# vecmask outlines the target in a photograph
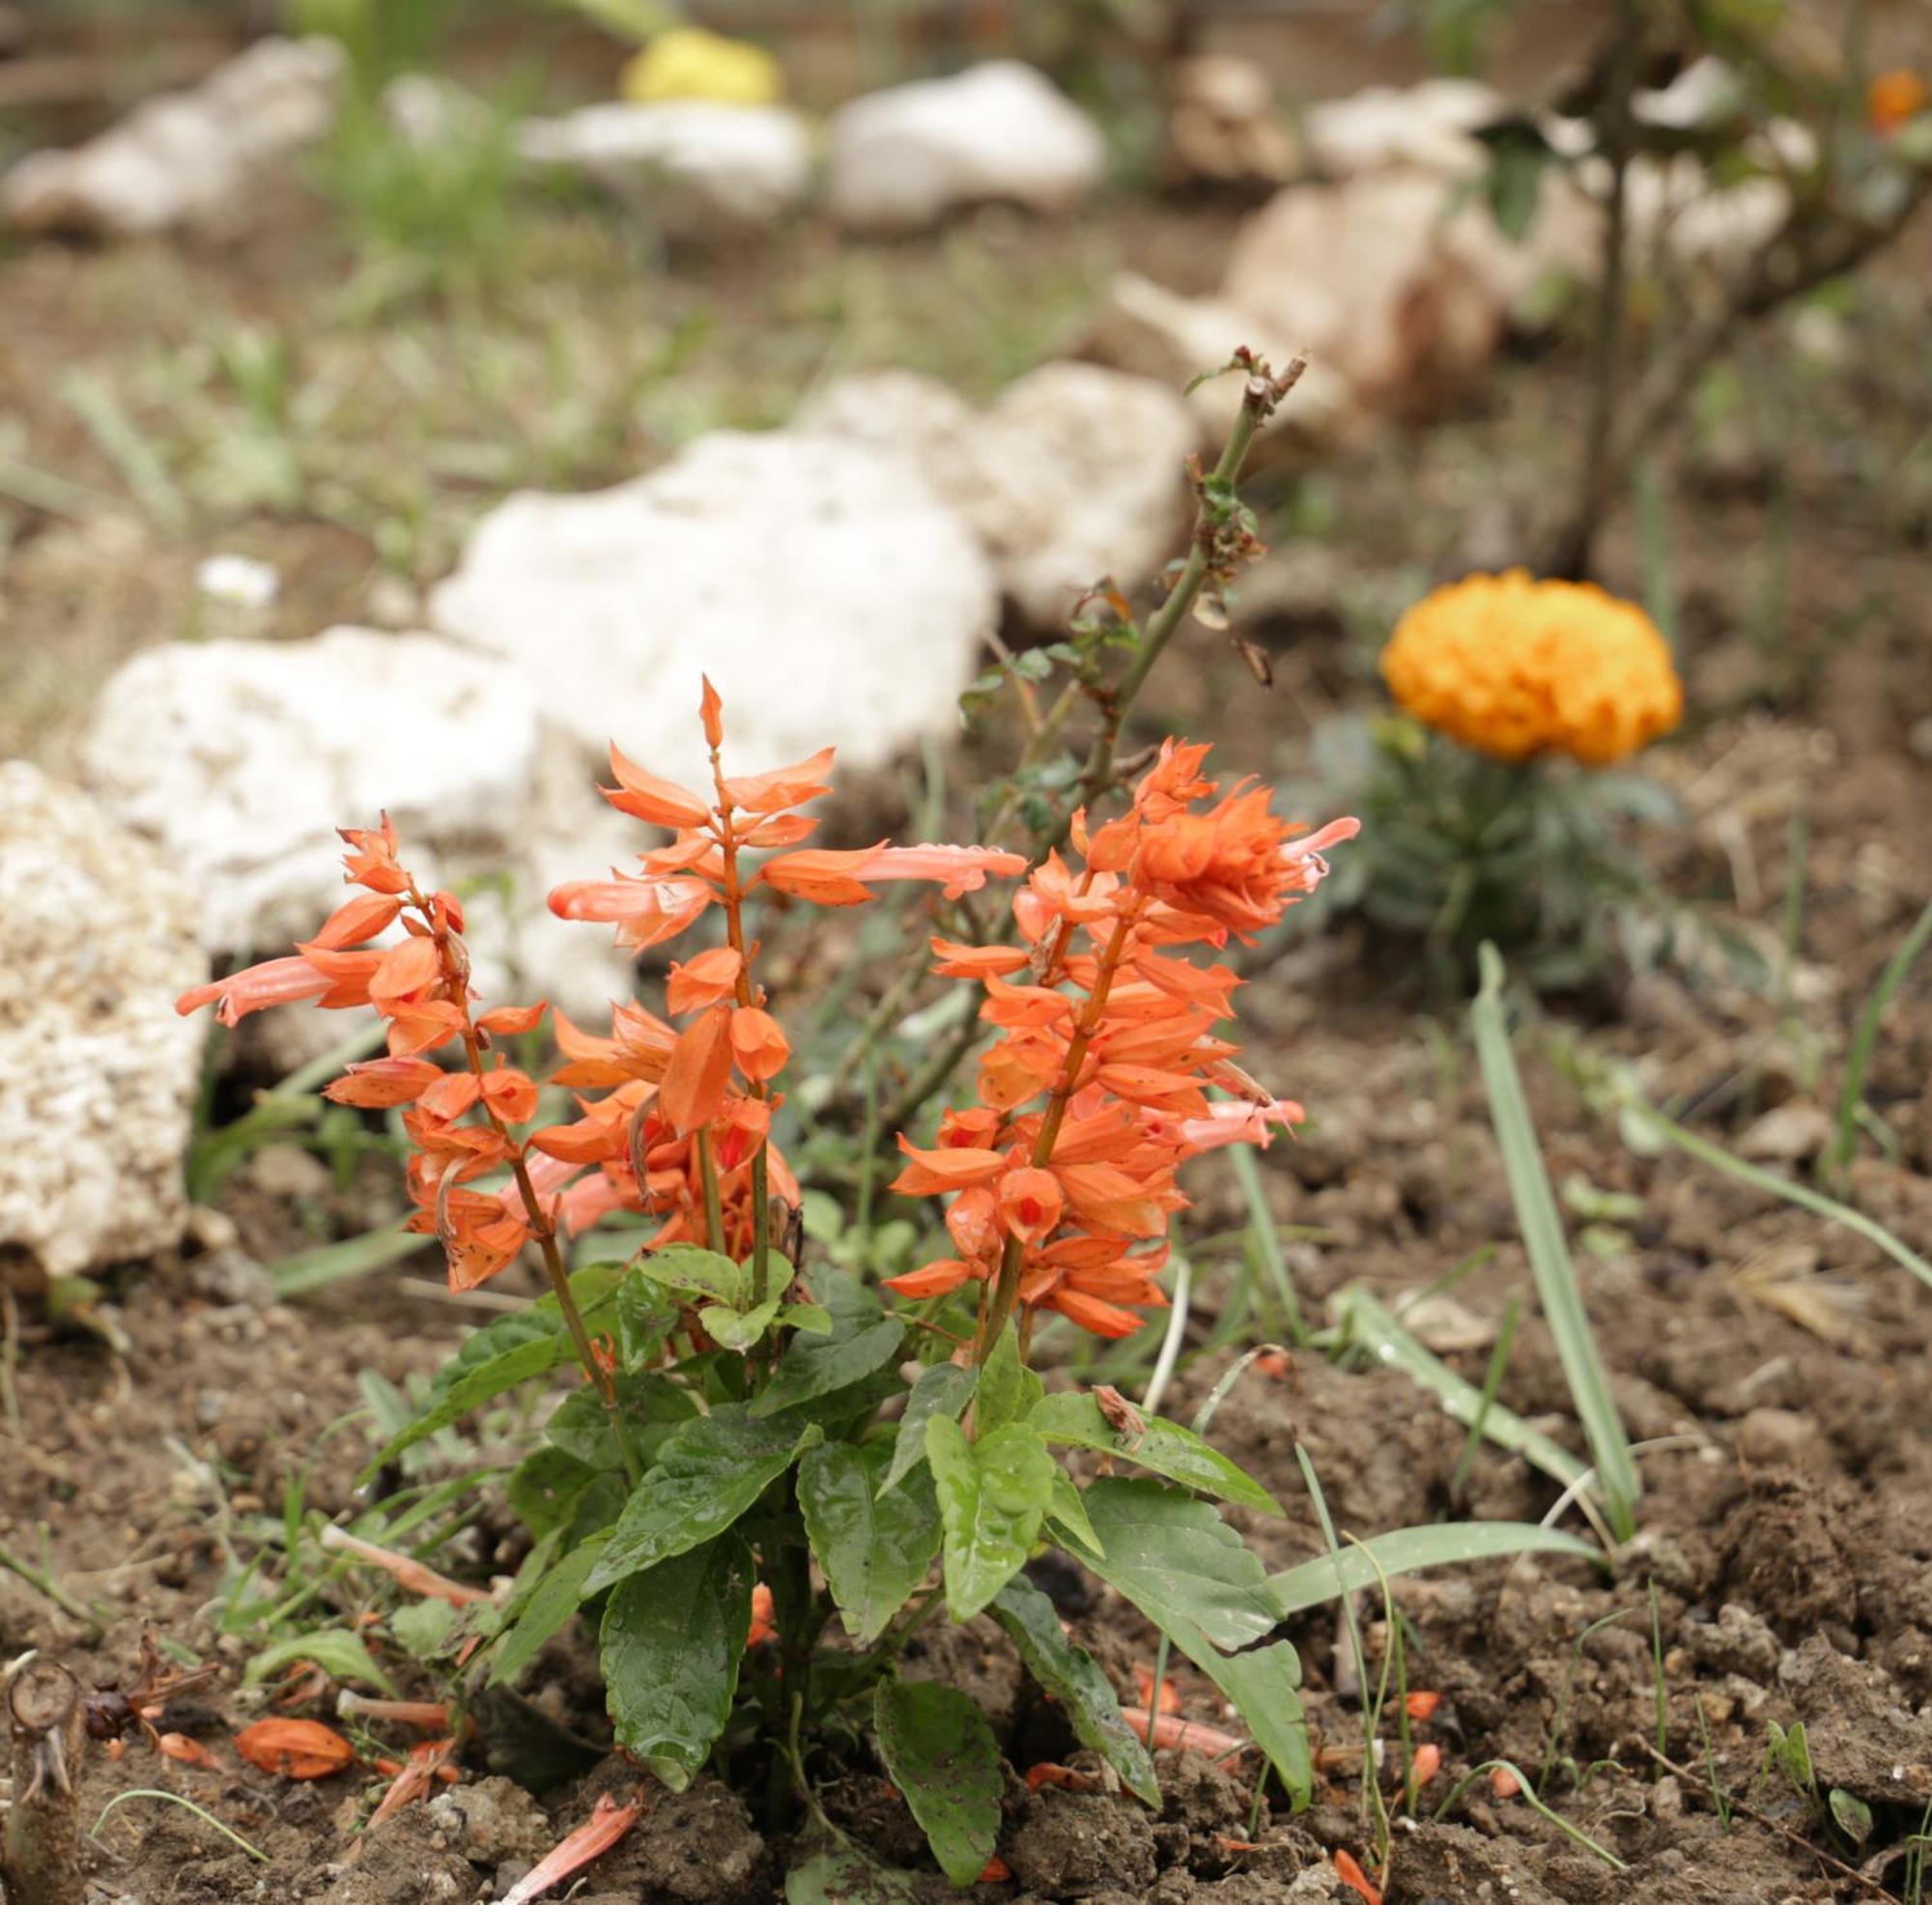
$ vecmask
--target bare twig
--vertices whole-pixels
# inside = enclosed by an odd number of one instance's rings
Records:
[[[73,1674],[56,1662],[35,1658],[13,1680],[8,1701],[12,1737],[13,1803],[8,1813],[5,1842],[5,1870],[12,1905],[82,1905],[84,1890],[78,1856],[79,1834],[76,1793],[84,1733],[80,1688]]]

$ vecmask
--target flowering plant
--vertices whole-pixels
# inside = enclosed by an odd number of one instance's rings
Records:
[[[1577,986],[1619,954],[1635,958],[1656,938],[1648,924],[1664,910],[1650,874],[1625,841],[1628,824],[1673,811],[1663,790],[1637,773],[1614,770],[1682,720],[1683,693],[1667,644],[1643,611],[1593,585],[1536,580],[1519,569],[1499,576],[1474,575],[1436,589],[1402,614],[1380,656],[1380,670],[1403,714],[1335,725],[1318,739],[1318,771],[1345,786],[1369,826],[1366,840],[1322,897],[1329,907],[1357,909],[1377,924],[1423,943],[1428,976],[1444,990],[1458,989],[1471,975],[1476,948],[1486,939],[1513,951],[1515,967],[1545,987]]]
[[[836,1842],[810,1775],[815,1740],[867,1729],[950,1879],[970,1884],[992,1859],[1001,1811],[997,1749],[967,1694],[900,1676],[894,1662],[913,1627],[942,1606],[957,1621],[990,1612],[1087,1747],[1146,1800],[1158,1796],[1147,1743],[1023,1569],[1042,1544],[1059,1545],[1141,1609],[1227,1694],[1297,1803],[1310,1779],[1293,1647],[1267,1638],[1284,1612],[1262,1568],[1206,1497],[1278,1514],[1261,1486],[1186,1428],[1140,1413],[1111,1389],[1047,1391],[1027,1362],[1034,1320],[1044,1311],[1111,1338],[1164,1302],[1157,1278],[1186,1160],[1228,1143],[1263,1144],[1300,1114],[1240,1072],[1223,1037],[1235,974],[1186,954],[1263,932],[1326,873],[1322,849],[1354,834],[1352,820],[1299,838],[1270,811],[1267,790],[1205,779],[1206,748],[1170,740],[1118,818],[1071,817],[1071,861],[966,845],[814,849],[804,806],[829,789],[832,753],[748,777],[725,772],[722,705],[707,682],[700,707],[714,784],[699,794],[612,754],[611,805],[669,836],[628,871],[559,886],[550,905],[562,918],[605,924],[638,951],[723,928],[668,968],[664,1017],[623,1001],[600,1033],[550,1013],[563,1063],[546,1087],[503,1058],[497,1041],[537,1029],[543,1004],[479,1008],[457,898],[415,880],[390,824],[344,833],[353,897],[297,951],[184,995],[183,1011],[213,1005],[226,1022],[288,1001],[373,1009],[386,1024],[386,1054],[352,1066],[328,1091],[343,1105],[399,1114],[410,1142],[411,1226],[440,1239],[453,1288],[471,1289],[534,1251],[550,1292],[467,1341],[371,1472],[484,1404],[576,1362],[583,1376],[506,1486],[532,1546],[506,1600],[469,1594],[441,1644],[471,1689],[514,1681],[580,1609],[593,1616],[618,1744],[673,1787],[710,1761],[767,1757],[777,1793]],[[978,1104],[947,1111],[931,1146],[901,1136],[903,1195],[952,1199],[929,1261],[879,1289],[803,1257],[799,1183],[775,1142],[790,1046],[759,979],[752,909],[768,894],[825,908],[863,905],[887,882],[924,882],[954,897],[1019,875],[1011,946],[932,941],[940,974],[980,982],[994,1041],[980,1064]],[[1090,1450],[1161,1478],[1076,1480],[1055,1450]],[[623,1249],[604,1258],[584,1238],[626,1212]]]

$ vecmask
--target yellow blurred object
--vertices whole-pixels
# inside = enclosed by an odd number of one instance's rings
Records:
[[[1897,69],[1879,74],[1872,79],[1867,90],[1867,121],[1872,132],[1885,138],[1927,108],[1929,92],[1921,76],[1909,69]]]
[[[693,27],[671,29],[653,38],[622,70],[619,88],[623,99],[638,104],[688,100],[750,106],[772,104],[783,97],[783,76],[778,62],[761,47]]]
[[[1403,615],[1381,657],[1381,672],[1394,697],[1414,717],[1459,743],[1509,762],[1554,751],[1592,766],[1609,765],[1675,727],[1683,715],[1683,693],[1667,645],[1644,611],[1592,585],[1534,580],[1523,570],[1476,576],[1437,588]]]

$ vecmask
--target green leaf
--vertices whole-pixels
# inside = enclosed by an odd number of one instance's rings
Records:
[[[1114,1688],[1094,1659],[1065,1635],[1052,1601],[1022,1574],[1008,1581],[987,1611],[1007,1631],[1030,1674],[1061,1707],[1081,1743],[1106,1759],[1127,1788],[1151,1806],[1161,1804],[1155,1770],[1147,1747],[1122,1717]]]
[[[882,1493],[897,1485],[908,1472],[925,1462],[925,1424],[935,1414],[957,1422],[976,1393],[978,1372],[950,1362],[940,1362],[923,1370],[913,1386],[902,1415],[892,1460],[880,1488]]]
[[[883,1446],[827,1443],[809,1450],[801,1462],[798,1486],[799,1503],[811,1548],[849,1635],[863,1645],[874,1641],[923,1578],[941,1544],[941,1522],[931,1478],[921,1475],[897,1490],[876,1493],[889,1455]]]
[[[752,1420],[740,1405],[727,1405],[679,1427],[666,1439],[655,1464],[630,1494],[600,1561],[585,1583],[584,1593],[593,1593],[708,1542],[731,1526],[803,1450],[823,1437],[815,1424],[802,1430],[796,1421],[767,1423]]]
[[[277,1295],[286,1298],[372,1273],[426,1248],[430,1240],[419,1234],[385,1227],[359,1236],[287,1256],[267,1266]]]
[[[251,1658],[244,1671],[243,1685],[255,1685],[289,1663],[299,1661],[314,1663],[338,1682],[369,1685],[384,1695],[394,1697],[395,1689],[359,1635],[346,1629],[329,1629],[287,1637],[271,1644]]]
[[[361,1472],[365,1481],[409,1449],[496,1397],[574,1359],[574,1351],[568,1336],[555,1322],[526,1311],[502,1317],[469,1339],[433,1387],[431,1404],[384,1446]]]
[[[1366,1290],[1350,1285],[1330,1298],[1330,1309],[1340,1329],[1351,1340],[1364,1345],[1382,1363],[1399,1368],[1439,1398],[1448,1415],[1467,1429],[1480,1423],[1483,1435],[1502,1448],[1522,1456],[1529,1464],[1569,1488],[1587,1473],[1586,1465],[1571,1453],[1500,1404],[1485,1400],[1482,1391],[1450,1369],[1410,1335]]]
[[[876,1863],[854,1844],[844,1841],[816,1851],[787,1871],[784,1890],[785,1905],[916,1905],[923,1894],[920,1881],[913,1874]]]
[[[513,1682],[536,1656],[544,1644],[575,1616],[583,1595],[583,1585],[607,1543],[608,1535],[600,1533],[588,1536],[546,1572],[516,1622],[504,1635],[495,1650],[489,1680],[493,1686]]]
[[[1179,1645],[1184,1635],[1229,1653],[1250,1645],[1270,1633],[1284,1616],[1260,1562],[1210,1505],[1178,1489],[1140,1479],[1103,1478],[1090,1485],[1084,1497],[1089,1517],[1104,1546],[1104,1555],[1074,1550],[1086,1566],[1128,1599]]]
[[[1516,1064],[1505,1018],[1502,992],[1505,971],[1494,947],[1486,942],[1480,950],[1481,988],[1471,1008],[1471,1022],[1496,1136],[1537,1289],[1595,1464],[1610,1527],[1621,1541],[1635,1533],[1634,1504],[1641,1492],[1641,1483],[1592,1328]]]
[[[802,1303],[783,1306],[778,1313],[779,1326],[816,1336],[830,1335],[834,1327],[831,1312],[816,1303]]]
[[[1044,1388],[1039,1377],[1024,1365],[1019,1353],[1016,1330],[1009,1320],[979,1374],[976,1428],[983,1434],[1027,1417],[1043,1397]]]
[[[1381,1534],[1329,1555],[1323,1555],[1269,1577],[1269,1585],[1289,1615],[1349,1593],[1376,1586],[1379,1578],[1528,1552],[1559,1552],[1603,1563],[1599,1550],[1568,1533],[1535,1524],[1505,1522],[1468,1522],[1421,1526]]]
[[[1293,1644],[1286,1640],[1233,1656],[1209,1652],[1189,1655],[1238,1712],[1254,1739],[1277,1770],[1296,1810],[1306,1805],[1312,1793],[1312,1761],[1306,1723],[1299,1696],[1300,1675],[1298,1656]]]
[[[389,1626],[394,1637],[414,1660],[427,1663],[441,1651],[460,1616],[457,1608],[447,1601],[431,1598],[405,1605],[390,1615]]]
[[[926,1835],[937,1862],[954,1888],[974,1885],[997,1847],[1003,1781],[998,1747],[983,1716],[968,1694],[937,1682],[905,1682],[890,1676],[878,1682],[874,1698],[874,1723],[881,1759]]]
[[[1083,1496],[1070,1476],[1056,1464],[1049,1519],[1076,1539],[1079,1543],[1096,1553],[1104,1553],[1104,1545],[1087,1513]]]
[[[632,1438],[641,1460],[650,1461],[670,1433],[698,1414],[698,1405],[690,1391],[657,1374],[620,1373],[615,1383],[618,1401],[632,1429]],[[572,1393],[552,1416],[545,1430],[549,1441],[590,1468],[615,1472],[624,1465],[610,1414],[596,1391],[586,1384]]]
[[[702,1766],[728,1720],[751,1620],[754,1570],[751,1549],[732,1533],[631,1576],[611,1593],[600,1633],[600,1658],[617,1742],[675,1792],[683,1790]]]
[[[706,1331],[722,1348],[743,1353],[754,1347],[779,1314],[780,1304],[776,1298],[742,1313],[714,1304],[701,1307],[697,1317]]]
[[[935,1414],[926,1421],[926,1445],[944,1524],[944,1573],[948,1605],[954,1620],[964,1621],[984,1608],[1026,1561],[1052,1497],[1052,1481],[1058,1467],[1039,1435],[1025,1424],[1011,1423],[971,1443],[952,1420]]]
[[[752,1406],[753,1415],[763,1418],[844,1389],[880,1370],[896,1355],[905,1330],[898,1319],[881,1317],[878,1297],[846,1274],[831,1277],[824,1295],[833,1319],[833,1330],[826,1336],[797,1335],[790,1341],[769,1385]]]
[[[1034,1407],[1027,1420],[1050,1442],[1065,1443],[1101,1451],[1236,1504],[1278,1516],[1284,1512],[1264,1488],[1192,1431],[1159,1417],[1146,1417],[1139,1436],[1115,1431],[1092,1394],[1065,1392],[1047,1396]]]
[[[751,1270],[722,1254],[690,1245],[678,1245],[642,1257],[638,1265],[639,1272],[650,1281],[688,1296],[699,1298],[737,1312],[745,1307],[752,1294]]]
[[[567,1524],[597,1472],[561,1448],[546,1444],[535,1449],[516,1467],[505,1484],[507,1504],[537,1539]]]

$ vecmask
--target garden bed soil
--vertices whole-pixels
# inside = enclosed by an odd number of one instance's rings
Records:
[[[1752,692],[1658,759],[1692,816],[1657,853],[1674,886],[1776,936],[1791,839],[1805,841],[1801,963],[1785,996],[1650,972],[1524,1037],[1524,1070],[1554,1180],[1634,1197],[1637,1213],[1579,1260],[1618,1402],[1644,1453],[1640,1530],[1609,1578],[1551,1556],[1488,1563],[1397,1581],[1409,1686],[1443,1695],[1416,1735],[1443,1751],[1418,1817],[1393,1823],[1389,1905],[1845,1900],[1901,1891],[1904,1843],[1932,1803],[1932,1465],[1927,1293],[1863,1241],[1678,1156],[1638,1157],[1565,1080],[1548,1026],[1567,1023],[1634,1061],[1658,1094],[1691,1094],[1697,1129],[1730,1143],[1774,1110],[1801,1132],[1834,1082],[1851,1021],[1932,881],[1921,749],[1931,706],[1922,557],[1831,501],[1824,481],[1799,498],[1790,625],[1819,627],[1854,597],[1883,602],[1780,708]],[[245,1768],[228,1739],[260,1710],[239,1640],[217,1637],[218,1584],[297,1485],[325,1516],[347,1510],[367,1446],[362,1371],[400,1384],[436,1368],[480,1313],[437,1294],[419,1263],[298,1303],[277,1303],[257,1265],[308,1236],[365,1227],[372,1202],[291,1173],[258,1158],[178,1260],[128,1267],[110,1289],[117,1343],[45,1332],[26,1307],[0,1444],[0,1524],[10,1552],[103,1614],[99,1635],[15,1574],[0,1572],[0,1658],[41,1648],[98,1687],[130,1677],[145,1626],[219,1663],[223,1677],[162,1719],[215,1754],[210,1772],[160,1758],[142,1743],[89,1753],[79,1795],[84,1825],[130,1787],[178,1792],[267,1855],[260,1862],[192,1813],[145,1798],[119,1805],[89,1841],[90,1898],[188,1905],[245,1900],[414,1905],[497,1895],[604,1791],[629,1793],[636,1777],[611,1760],[537,1803],[468,1764],[462,1785],[358,1836],[380,1779],[359,1770],[305,1786]],[[1467,1342],[1448,1359],[1476,1381],[1507,1298],[1529,1286],[1479,1080],[1467,1049],[1347,926],[1291,948],[1247,995],[1251,1070],[1311,1107],[1313,1128],[1264,1161],[1303,1305],[1357,1282],[1388,1300],[1495,1246],[1451,1292]],[[1231,1905],[1349,1898],[1326,1857],[1338,1847],[1374,1865],[1360,1795],[1358,1679],[1378,1673],[1387,1627],[1365,1597],[1365,1663],[1354,1663],[1332,1604],[1294,1618],[1321,1773],[1309,1811],[1251,1810],[1252,1776],[1164,1754],[1161,1814],[1120,1796],[1011,1787],[1000,1853],[1012,1876],[975,1898]],[[1312,719],[1360,693],[1343,604],[1400,557],[1433,564],[1451,546],[1473,456],[1504,454],[1525,418],[1575,405],[1567,366],[1509,365],[1490,412],[1326,475],[1339,528],[1294,568],[1253,631],[1278,647],[1278,690],[1264,699],[1230,652],[1170,673],[1157,715],[1221,738],[1230,770],[1295,766]],[[1399,1371],[1301,1352],[1275,1376],[1250,1369],[1218,1410],[1213,1437],[1279,1495],[1285,1517],[1232,1516],[1272,1568],[1322,1551],[1293,1452],[1308,1451],[1340,1529],[1360,1536],[1452,1516],[1533,1521],[1553,1507],[1554,1484],[1486,1444],[1455,1489],[1465,1436]],[[580,1901],[766,1905],[799,1848],[760,1833],[740,1800],[707,1779],[680,1797],[653,1791],[637,1831],[587,1874]],[[1858,1166],[1856,1201],[1920,1251],[1932,1243],[1932,994],[1922,980],[1896,1002],[1869,1083],[1897,1152]],[[1766,529],[1762,498],[1699,496],[1678,535],[1694,706],[1738,678],[1739,551]],[[1015,1770],[1071,1749],[992,1630],[974,1626],[908,1657],[981,1695]],[[39,522],[9,566],[12,625],[128,644],[131,599],[154,595],[146,542],[85,583],[123,605],[102,625],[41,587],[35,541],[80,531]],[[830,1810],[883,1859],[927,1869],[907,1811],[858,1753],[820,1767]],[[1501,1399],[1580,1450],[1566,1385],[1546,1328],[1526,1301]],[[1125,1692],[1154,1654],[1151,1631],[1098,1584],[1053,1578],[1075,1627]],[[1868,1847],[1830,1834],[1780,1775],[1758,1779],[1772,1725],[1804,1720],[1818,1781],[1870,1809]],[[1431,1814],[1464,1771],[1499,1757],[1525,1771],[1567,1822],[1623,1862],[1619,1871],[1485,1778],[1439,1823]],[[587,1655],[558,1642],[534,1675],[534,1703],[582,1732],[599,1725]],[[438,1559],[478,1579],[515,1564],[511,1530],[487,1516]],[[1211,1164],[1201,1171],[1199,1231],[1238,1227],[1242,1209]],[[1175,1674],[1187,1717],[1223,1723],[1213,1692],[1185,1667]],[[1165,1407],[1184,1420],[1226,1363],[1190,1369]],[[113,272],[109,260],[23,261],[9,274]],[[263,533],[328,544],[338,531],[280,525]],[[352,1619],[372,1578],[351,1574],[339,1589]],[[1215,1269],[1196,1304],[1205,1328],[1220,1300]],[[1633,553],[1613,538],[1607,568],[1628,582]]]

